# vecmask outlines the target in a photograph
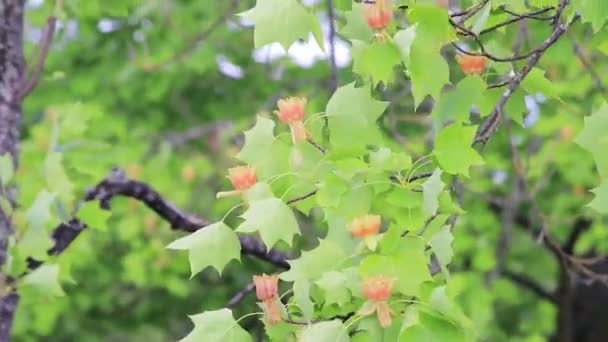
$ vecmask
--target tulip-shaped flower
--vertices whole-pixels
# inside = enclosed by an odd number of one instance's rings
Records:
[[[235,190],[232,191],[220,192],[217,195],[218,198],[233,196],[237,195],[241,195],[254,185],[257,183],[256,171],[254,167],[248,166],[241,166],[237,167],[231,168],[228,171],[228,177],[233,186]]]
[[[300,97],[290,97],[285,99],[280,99],[277,104],[278,108],[275,112],[280,120],[280,121],[289,125],[291,130],[292,140],[294,144],[302,141],[306,141],[309,136],[304,124],[305,108],[308,99]]]
[[[390,326],[392,321],[390,308],[388,304],[388,300],[391,296],[394,280],[383,276],[376,276],[364,280],[362,284],[362,291],[368,301],[358,313],[362,315],[369,315],[376,312],[380,324],[384,329]]]
[[[377,0],[373,3],[367,3],[364,9],[365,17],[367,21],[369,27],[375,30],[379,31],[384,29],[388,26],[392,19],[393,13],[392,14],[391,0]]]
[[[350,226],[351,233],[354,238],[361,238],[368,247],[372,251],[376,249],[378,239],[377,239],[381,224],[381,217],[377,215],[363,215],[352,220]]]
[[[278,281],[279,279],[277,275],[271,275],[262,274],[262,275],[253,277],[257,299],[261,301],[263,306],[266,319],[269,324],[275,324],[281,321],[281,317],[280,308],[278,304]]]
[[[481,74],[484,70],[486,66],[487,59],[483,56],[478,56],[462,55],[457,57],[457,61],[463,73],[467,75],[472,74]]]

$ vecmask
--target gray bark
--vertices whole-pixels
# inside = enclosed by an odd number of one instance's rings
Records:
[[[0,156],[9,153],[13,159],[14,167],[17,167],[22,100],[20,95],[24,74],[23,41],[23,22],[24,0],[0,0]],[[0,342],[9,342],[14,314],[19,298],[16,293],[11,292],[7,294],[0,294]],[[4,265],[6,258],[7,239],[13,234],[13,229],[9,214],[4,212],[0,207],[0,266]],[[7,196],[7,191],[3,191],[0,196]],[[6,278],[0,274],[2,280]],[[11,198],[6,198],[11,202]]]

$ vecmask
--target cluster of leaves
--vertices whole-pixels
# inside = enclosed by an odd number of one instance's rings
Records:
[[[498,143],[484,149],[484,161],[471,145],[478,123],[490,114],[505,88],[490,88],[521,63],[490,63],[484,75],[464,75],[456,66],[456,57],[443,47],[458,38],[447,11],[434,1],[394,1],[409,8],[396,17],[406,16],[408,25],[402,28],[395,20],[381,33],[368,28],[362,4],[334,0],[341,21],[339,35],[351,43],[353,62],[354,81],[338,88],[326,104],[322,97],[311,99],[305,127],[318,148],[307,142],[292,144],[285,125],[277,125],[271,116],[262,114],[245,134],[245,144],[236,159],[257,169],[258,183],[247,191],[240,218],[232,216],[234,201],[220,200],[211,208],[193,208],[222,220],[170,244],[168,248],[188,250],[192,277],[210,265],[236,284],[250,282],[250,276],[230,260],[241,260],[237,234],[258,234],[268,247],[287,248],[314,241],[280,276],[281,283],[292,287],[284,292],[283,322],[265,327],[271,340],[397,340],[464,340],[476,337],[498,340],[517,334],[539,338],[552,332],[554,307],[524,294],[509,281],[500,279],[489,290],[484,277],[497,266],[494,249],[501,224],[477,196],[464,196],[462,206],[470,213],[465,216],[450,194],[456,175],[478,193],[509,192],[494,180],[510,165],[509,145]],[[237,126],[250,122],[252,99],[272,97],[276,85],[269,85],[260,65],[245,79],[256,87],[231,86],[217,90],[214,56],[220,48],[203,48],[165,73],[144,74],[141,67],[161,63],[183,47],[182,39],[167,40],[164,26],[156,25],[144,30],[154,52],[117,67],[116,60],[101,57],[116,54],[116,41],[138,34],[158,3],[139,6],[133,1],[91,1],[81,5],[67,0],[64,16],[78,16],[84,41],[103,48],[94,55],[82,55],[82,46],[68,44],[49,60],[47,70],[59,71],[44,81],[50,84],[26,104],[28,126],[19,173],[12,175],[7,157],[0,159],[1,186],[19,183],[19,209],[13,213],[18,231],[11,243],[7,272],[16,276],[24,273],[28,256],[46,263],[18,281],[23,300],[14,332],[21,337],[50,334],[56,324],[79,337],[97,328],[119,330],[112,312],[139,299],[146,288],[151,298],[130,324],[159,321],[158,316],[172,316],[176,335],[186,328],[180,315],[205,307],[224,306],[224,298],[238,288],[210,287],[182,280],[186,262],[168,261],[163,248],[174,236],[152,214],[131,204],[114,206],[112,224],[104,231],[109,214],[98,209],[98,202],[79,206],[81,190],[103,178],[112,165],[127,165],[132,177],[154,180],[154,185],[178,204],[211,202],[212,191],[200,189],[223,186],[220,178],[230,161],[213,159],[193,151],[178,155],[165,144],[150,159],[134,163],[151,150],[146,138],[167,127],[178,129],[189,126],[163,114],[181,110],[184,95],[210,94],[195,104],[210,113],[206,120],[225,118],[228,113],[247,113]],[[608,109],[600,106],[601,96],[589,96],[594,82],[574,67],[569,44],[558,41],[513,94],[505,108],[519,138],[526,143],[530,133],[550,140],[559,131],[558,139],[530,158],[529,181],[541,180],[548,164],[560,175],[543,195],[543,209],[560,219],[578,215],[589,198],[582,189],[597,185],[593,164],[605,180],[607,172],[603,148]],[[321,26],[314,10],[295,0],[258,0],[255,7],[241,16],[254,22],[254,47],[278,41],[284,48],[312,34],[323,49]],[[195,328],[186,340],[251,340],[228,309],[192,315]],[[361,282],[376,275],[395,279],[390,305],[394,320],[390,328],[382,329],[376,317],[355,315],[367,302]],[[49,230],[73,214],[105,232],[80,239],[59,258],[47,256]],[[515,234],[512,266],[539,275],[541,282],[553,287],[557,265],[544,253],[537,253],[526,234]],[[564,21],[578,11],[587,25],[574,32],[577,37],[589,26],[595,35],[589,47],[607,53],[606,7],[603,0],[574,0],[567,10]],[[476,34],[510,17],[500,9],[504,5],[516,13],[558,4],[555,0],[496,1],[463,24]],[[429,97],[435,100],[429,125],[401,125],[395,129],[414,141],[405,153],[385,129],[392,115],[426,107]],[[372,241],[352,237],[349,223],[366,213],[382,216],[382,230]],[[213,18],[225,10],[221,5],[201,9],[194,3],[174,7],[182,27],[197,27],[198,17]],[[484,42],[487,50],[509,56],[508,43],[515,43],[518,25],[510,25],[493,32]],[[606,249],[606,226],[598,221],[575,246],[578,253]],[[603,180],[590,207],[601,213],[608,211],[608,185]],[[112,16],[123,29],[102,36],[95,31],[100,16]],[[526,124],[527,100],[543,107],[542,125]],[[529,21],[532,42],[541,43],[551,28]],[[57,300],[54,305],[41,305],[40,297],[63,294],[60,281],[71,295]],[[108,313],[107,323],[85,322],[83,312]],[[571,140],[581,126],[580,116],[592,112],[576,142],[591,153],[588,157]],[[526,314],[527,324],[512,323],[514,306]],[[85,102],[47,107],[67,95]],[[126,327],[142,338],[167,335]],[[554,229],[558,239],[565,240],[566,228],[560,222]],[[47,11],[30,14],[32,22],[41,22]],[[192,169],[209,182],[192,183]],[[433,130],[431,154],[423,133]],[[225,30],[217,41],[230,41],[235,34]],[[452,236],[454,216],[459,214],[457,239]],[[308,72],[290,74],[291,79],[309,78]],[[250,38],[244,36],[233,44],[240,49]],[[248,49],[236,58],[242,63],[250,58]],[[112,247],[117,256],[108,256],[100,246]],[[205,280],[217,283],[217,276],[205,272]],[[232,101],[217,101],[222,94],[231,94]],[[148,112],[145,125],[137,114]],[[109,113],[136,113],[123,118]],[[566,189],[574,196],[555,196]],[[75,318],[90,329],[74,326]],[[465,8],[480,1],[463,1]],[[233,154],[230,148],[215,155]],[[132,46],[121,46],[125,56]],[[402,90],[411,84],[411,96]],[[451,275],[447,265],[460,271]],[[114,287],[117,279],[127,285]]]

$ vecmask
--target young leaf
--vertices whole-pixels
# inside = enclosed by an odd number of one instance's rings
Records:
[[[59,266],[56,264],[45,264],[23,277],[22,284],[27,290],[32,290],[44,296],[63,296],[64,293],[59,282]]]
[[[244,17],[255,22],[254,37],[254,42],[255,48],[259,48],[263,46],[275,42],[279,42],[286,50],[290,47],[292,43],[299,39],[306,39],[309,33],[312,33],[318,30],[319,22],[315,15],[311,13],[301,4],[296,0],[256,0],[256,6],[248,11],[241,14]],[[320,41],[319,44],[321,47],[324,41]]]
[[[242,216],[245,220],[237,229],[237,231],[246,233],[259,232],[262,239],[268,248],[272,247],[280,240],[285,241],[288,245],[292,245],[293,236],[300,234],[298,224],[294,214],[289,206],[277,198],[269,198],[252,202],[248,210]]]
[[[347,328],[343,324],[340,320],[335,320],[331,321],[326,321],[310,325],[302,331],[301,337],[299,341],[304,342],[347,342],[350,340]]]
[[[179,250],[188,250],[191,273],[191,277],[193,277],[208,266],[214,267],[220,275],[224,267],[233,259],[240,260],[240,242],[235,232],[222,222],[218,222],[200,229],[193,233],[177,240],[167,246],[168,249]]]
[[[443,93],[436,104],[433,109],[432,115],[435,122],[435,127],[439,127],[447,121],[452,120],[456,122],[468,122],[472,106],[481,102],[486,88],[485,82],[477,75],[471,75],[461,80],[454,89]]]
[[[439,262],[443,269],[446,269],[447,265],[450,263],[454,255],[451,245],[454,239],[449,226],[444,226],[439,232],[432,236],[429,242]]]
[[[439,206],[439,197],[441,193],[445,187],[445,183],[441,182],[441,177],[442,171],[438,167],[429,178],[422,184],[423,190],[423,210],[428,216],[432,216],[436,213]]]
[[[207,311],[198,315],[189,316],[194,324],[194,328],[187,336],[180,340],[180,342],[218,341],[235,342],[251,342],[252,338],[234,319],[230,310],[225,308],[214,311]]]
[[[346,20],[346,24],[340,31],[341,35],[348,39],[361,41],[362,42],[366,42],[370,41],[373,37],[374,33],[367,23],[365,17],[362,4],[354,3],[352,6],[352,10],[348,12],[345,12],[344,16]]]
[[[599,172],[602,177],[608,177],[608,155],[606,152],[608,149],[608,139],[606,136],[606,132],[608,132],[608,104],[604,103],[599,110],[595,112],[590,116],[584,118],[584,128],[575,139],[576,143],[593,154]]]
[[[419,34],[419,29],[416,38],[411,46],[410,55],[410,61],[407,67],[408,68],[412,84],[412,93],[414,97],[414,103],[416,107],[422,102],[427,95],[431,95],[435,99],[439,98],[441,90],[445,84],[449,83],[449,67],[445,59],[443,58],[438,49],[433,49],[423,40]]]
[[[365,150],[366,146],[374,144],[379,142],[381,138],[376,122],[385,110],[388,103],[374,100],[371,96],[368,88],[355,88],[355,83],[351,83],[337,89],[327,104],[326,113],[328,117],[331,136],[332,152],[350,154],[362,154]]]
[[[275,124],[273,120],[258,116],[255,126],[249,130],[245,131],[245,143],[239,154],[235,157],[248,164],[256,167],[256,172],[259,180],[265,180],[271,177],[289,171],[288,161],[289,147],[279,139],[275,139],[274,132]]]
[[[332,270],[340,266],[340,264],[345,258],[345,254],[342,249],[332,242],[325,240],[320,240],[319,246],[311,251],[303,252],[299,259],[289,260],[290,268],[288,271],[281,273],[280,278],[285,281],[292,282],[302,279],[314,280],[327,271]]]
[[[63,157],[62,153],[56,152],[50,152],[47,157],[44,163],[44,174],[46,181],[46,183],[50,191],[56,193],[60,199],[70,204],[74,198],[73,191],[74,191],[74,187],[71,181],[69,180],[62,163]]]
[[[608,3],[604,0],[574,0],[573,5],[577,10],[580,14],[583,22],[587,22],[591,24],[593,28],[594,32],[598,32],[603,26],[608,18]]]
[[[299,279],[294,282],[293,286],[294,298],[296,303],[302,312],[304,319],[308,322],[312,320],[314,311],[314,307],[312,301],[310,297],[310,282],[305,279]]]
[[[392,41],[379,42],[375,42],[371,44],[362,44],[354,41],[353,46],[352,53],[354,61],[353,71],[361,75],[364,79],[368,78],[371,79],[373,85],[383,82],[386,84],[393,82],[395,75],[395,67],[400,64],[402,59],[398,48]]]
[[[461,174],[468,177],[469,173],[469,167],[473,165],[479,165],[483,164],[483,159],[471,146],[472,141],[476,131],[476,127],[472,126],[464,126],[460,124],[453,124],[440,131],[436,138],[435,143],[434,153],[442,169],[446,172],[452,174]]]
[[[25,233],[18,243],[18,248],[21,254],[32,257],[37,260],[46,260],[48,257],[47,250],[53,245],[53,241],[51,240],[47,231],[46,226],[51,219],[50,207],[55,199],[55,194],[49,192],[45,190],[41,190],[37,195],[32,206],[26,211],[26,217],[29,225]]]
[[[532,94],[541,93],[545,96],[560,100],[558,88],[553,83],[545,77],[545,72],[538,68],[533,68],[528,75],[524,79],[521,84],[523,89],[525,89],[528,93]]]
[[[394,37],[394,41],[401,53],[401,57],[406,65],[409,65],[410,61],[410,53],[412,44],[416,36],[416,25],[412,25],[403,30],[397,32]]]
[[[101,209],[99,204],[96,200],[87,202],[78,210],[77,217],[84,222],[90,227],[104,231],[108,230],[107,229],[107,221],[111,215],[111,212],[106,210]]]
[[[602,182],[596,189],[591,190],[596,196],[593,201],[589,203],[589,206],[594,209],[598,212],[602,214],[608,214],[608,180]]]
[[[319,280],[316,281],[316,284],[324,291],[325,297],[325,304],[328,305],[334,304],[343,305],[349,302],[351,296],[349,290],[345,285],[348,281],[348,277],[344,273],[337,271],[330,271],[324,273]]]

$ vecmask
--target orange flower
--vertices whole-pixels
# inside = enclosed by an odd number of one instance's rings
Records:
[[[481,74],[484,70],[486,66],[487,59],[483,56],[479,56],[461,55],[456,58],[459,65],[464,74],[468,75],[471,74]]]
[[[434,0],[435,4],[439,6],[439,7],[446,8],[446,9],[449,8],[449,0]]]
[[[365,215],[354,219],[351,223],[351,232],[353,237],[364,238],[378,233],[380,228],[381,221],[381,217],[377,215]]]
[[[289,124],[294,144],[306,140],[308,136],[308,134],[304,125],[305,107],[308,99],[301,97],[291,97],[284,99],[280,99],[277,104],[279,111],[275,111],[281,122]]]
[[[253,277],[256,293],[257,298],[262,301],[273,298],[278,296],[278,282],[279,278],[275,275],[270,276],[265,274],[261,274],[263,275],[257,276],[257,275]]]
[[[281,321],[281,312],[278,301],[278,276],[262,274],[262,275],[253,277],[257,297],[262,303],[263,309],[264,307],[265,316],[269,324],[275,324]]]
[[[384,328],[389,327],[392,323],[390,306],[389,308],[387,301],[391,296],[394,280],[381,276],[377,276],[375,277],[369,278],[363,281],[362,288],[364,294],[368,301],[360,311],[360,315],[369,315],[376,312],[380,325]]]
[[[230,168],[228,171],[230,180],[235,189],[241,191],[247,190],[257,182],[256,171],[254,167],[246,166],[240,166],[238,167]]]
[[[383,276],[377,276],[375,277],[369,278],[363,281],[362,288],[364,294],[366,298],[372,301],[378,302],[379,301],[386,301],[390,297],[392,290],[394,280],[387,278]]]
[[[364,9],[365,16],[369,27],[375,30],[382,30],[388,26],[392,19],[392,15],[391,0],[375,0],[375,3],[367,3]]]

